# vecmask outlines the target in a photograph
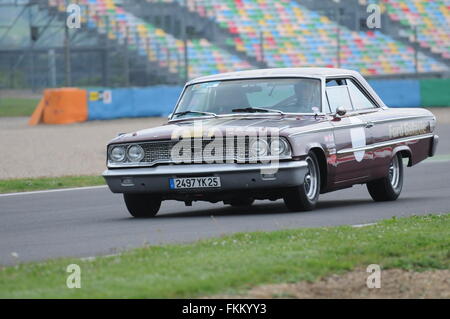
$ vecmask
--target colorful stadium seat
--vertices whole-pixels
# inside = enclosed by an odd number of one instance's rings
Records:
[[[97,29],[100,33],[107,34],[110,39],[116,39],[119,43],[124,44],[126,39],[130,49],[136,50],[141,56],[148,56],[149,60],[157,63],[162,67],[168,68],[169,72],[182,76],[184,72],[183,58],[184,54],[184,46],[182,41],[125,11],[122,7],[116,5],[114,0],[79,0],[78,3],[82,10],[82,22],[86,24],[88,28]],[[189,68],[189,78],[228,71],[248,69],[253,68],[249,63],[223,50],[206,40],[188,40]],[[60,11],[66,11],[65,0],[49,0],[49,5],[56,8]]]
[[[261,60],[263,51],[265,63],[273,67],[322,66],[337,66],[337,33],[338,25],[327,18],[305,8],[295,1],[287,0],[186,0],[186,4],[190,11],[195,11],[202,16],[215,20],[221,26],[227,29],[234,38],[228,42],[234,44],[236,50],[244,52]],[[414,61],[414,50],[407,46],[378,31],[370,32],[354,32],[340,26],[340,66],[358,70],[367,75],[373,75],[407,73],[415,72]],[[443,71],[447,69],[444,65],[419,53],[419,72]],[[171,2],[175,1],[184,6],[185,0],[146,0],[150,2]],[[260,33],[264,39],[264,51],[260,47]]]
[[[450,0],[435,0],[431,1],[417,0],[383,0],[386,6],[387,12],[391,19],[398,21],[405,26],[411,27],[416,26],[418,30],[418,41],[421,46],[429,48],[434,52],[441,54],[445,58],[450,59]],[[411,42],[414,36],[411,34]]]
[[[159,2],[169,3],[176,2],[206,18],[211,19],[229,31],[230,37],[226,42],[234,46],[236,50],[266,62],[269,67],[337,66],[337,29],[340,35],[340,65],[345,68],[356,69],[366,75],[375,75],[409,73],[415,72],[413,49],[378,31],[364,32],[354,32],[331,21],[326,17],[305,8],[292,0],[145,0],[150,3]],[[123,44],[126,38],[130,49],[134,49],[144,56],[163,67],[167,67],[170,72],[182,76],[184,51],[182,41],[127,12],[113,0],[78,0],[83,10],[84,23],[90,28],[94,28]],[[434,5],[418,4],[420,0],[401,0],[397,6],[393,0],[384,0],[391,16],[397,15],[402,23],[411,23],[411,17],[422,17],[426,28],[421,28],[420,37],[421,45],[429,46],[448,57],[448,36],[449,0],[441,0],[433,1]],[[220,72],[252,68],[248,62],[222,49],[205,39],[188,41],[189,55],[189,75],[193,77]],[[449,70],[446,66],[431,58],[419,54],[419,72],[430,72]],[[50,5],[57,7],[61,11],[65,10],[65,0],[49,0]],[[264,39],[264,49],[261,51],[260,36]]]

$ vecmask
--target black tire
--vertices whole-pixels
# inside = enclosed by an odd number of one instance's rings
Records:
[[[320,194],[321,184],[321,174],[319,165],[318,160],[315,154],[310,152],[305,160],[306,160],[308,164],[308,171],[305,177],[303,184],[297,187],[289,189],[284,197],[285,204],[289,210],[294,211],[308,211],[313,210],[316,206]]]
[[[230,201],[230,205],[234,207],[250,207],[254,203],[254,199],[252,198],[237,198],[239,199],[234,199]]]
[[[152,195],[146,194],[124,194],[124,200],[127,208],[129,212],[133,217],[138,218],[147,218],[154,217],[158,212],[160,208],[161,204],[161,199]]]
[[[403,162],[401,154],[397,153],[393,158],[389,166],[388,171],[386,176],[380,179],[367,183],[367,188],[370,194],[374,201],[392,201],[396,200],[399,196],[402,190],[403,185],[404,173]]]

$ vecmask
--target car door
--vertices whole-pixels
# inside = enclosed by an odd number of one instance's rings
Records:
[[[326,95],[332,115],[338,107],[346,108],[347,114],[341,117],[334,117],[332,121],[336,150],[336,159],[334,165],[334,183],[336,187],[344,187],[353,184],[366,181],[370,178],[370,166],[372,158],[372,154],[370,150],[365,149],[371,142],[372,138],[370,128],[365,118],[360,115],[355,109],[352,102],[346,78],[340,79],[327,79]]]
[[[375,146],[390,139],[388,135],[387,136],[389,123],[382,122],[380,119],[386,119],[386,111],[376,104],[375,100],[365,91],[363,86],[356,79],[348,79],[347,84],[354,108],[358,113],[361,120],[366,123],[366,129],[371,137],[371,141],[368,145],[370,149],[369,153],[372,157],[369,174],[376,177],[381,174],[376,171],[385,168],[386,168],[391,159],[391,148],[384,146],[377,147]]]

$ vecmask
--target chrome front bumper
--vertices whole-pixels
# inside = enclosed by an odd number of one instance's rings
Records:
[[[193,193],[250,190],[284,188],[302,185],[307,171],[307,163],[304,161],[289,161],[273,164],[196,164],[160,165],[155,167],[145,168],[135,168],[113,169],[106,170],[103,175],[111,191],[115,193]],[[216,176],[221,178],[221,188],[204,188],[176,190],[169,188],[169,179],[180,177],[194,177],[197,176]]]

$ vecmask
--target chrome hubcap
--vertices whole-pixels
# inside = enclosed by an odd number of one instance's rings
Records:
[[[399,158],[397,157],[395,157],[391,163],[389,169],[389,177],[391,184],[394,189],[398,187],[400,179],[400,167]]]
[[[315,198],[317,192],[318,184],[318,178],[317,169],[313,160],[309,157],[306,160],[306,161],[308,165],[308,170],[306,176],[305,174],[304,182],[304,186],[307,197],[312,200]]]

